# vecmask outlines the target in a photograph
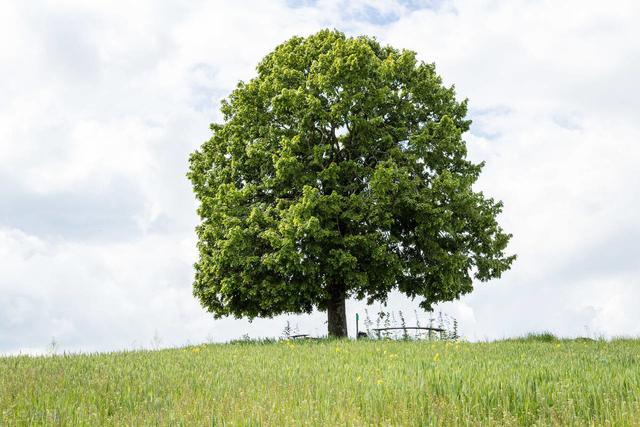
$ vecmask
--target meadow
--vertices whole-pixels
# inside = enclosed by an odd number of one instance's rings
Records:
[[[168,350],[121,352],[108,354],[0,357],[0,425],[147,425],[338,426],[381,425],[436,426],[483,425],[604,425],[627,426],[640,425],[640,340],[559,340],[534,338],[483,343],[373,340],[349,341],[284,341],[265,343],[210,344]]]

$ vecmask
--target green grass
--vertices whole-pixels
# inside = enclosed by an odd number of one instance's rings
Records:
[[[206,345],[181,349],[70,356],[0,358],[0,425],[295,425],[420,425],[623,425],[640,425],[640,340],[588,341],[541,340],[534,338],[487,343],[407,342],[389,341],[346,341],[290,342]]]

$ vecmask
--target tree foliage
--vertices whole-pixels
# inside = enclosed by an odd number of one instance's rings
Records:
[[[452,300],[471,291],[473,278],[483,281],[499,277],[516,257],[504,254],[509,238],[495,220],[503,205],[472,189],[484,165],[469,162],[462,134],[469,129],[466,101],[457,102],[453,87],[444,87],[432,64],[417,61],[415,52],[380,45],[375,39],[364,37],[349,38],[337,31],[325,30],[305,38],[295,37],[280,45],[259,63],[256,77],[239,85],[222,104],[223,122],[210,125],[214,135],[191,155],[189,176],[200,204],[198,212],[202,220],[197,228],[199,254],[193,291],[205,307],[219,317],[228,315],[252,317],[326,310],[333,295],[384,302],[392,289],[422,300],[421,306],[429,310],[435,302]]]

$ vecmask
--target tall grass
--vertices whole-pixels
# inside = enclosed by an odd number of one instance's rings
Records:
[[[329,341],[217,344],[169,350],[44,357],[13,357],[0,359],[0,425],[323,425],[452,425],[640,425],[640,340],[574,341],[526,339],[491,343],[400,341]]]

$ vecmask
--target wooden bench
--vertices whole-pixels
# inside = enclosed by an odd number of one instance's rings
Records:
[[[414,327],[409,326],[405,327],[396,327],[376,328],[372,329],[377,332],[381,331],[390,330],[427,330],[439,332],[444,332],[445,330],[446,329],[431,327]]]
[[[306,338],[308,337],[308,334],[298,334],[294,335],[291,335],[287,338],[291,339],[295,339]]]
[[[375,328],[371,330],[375,331],[379,335],[381,331],[400,330],[404,331],[411,330],[424,330],[438,332],[445,332],[445,329],[441,328],[431,327],[416,327],[408,326],[406,327],[395,327]],[[358,338],[363,338],[366,336],[362,336],[363,332],[358,333]]]

